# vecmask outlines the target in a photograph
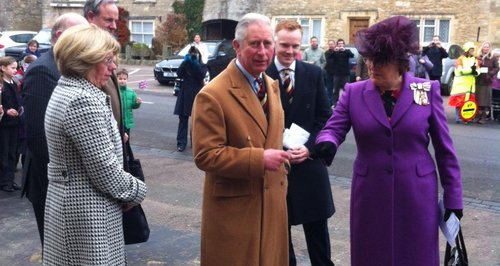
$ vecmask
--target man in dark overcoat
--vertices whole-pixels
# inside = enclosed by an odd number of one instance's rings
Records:
[[[281,102],[285,113],[285,127],[289,129],[293,122],[310,133],[309,140],[299,147],[291,147],[288,151],[291,156],[291,170],[288,176],[288,185],[287,202],[289,222],[289,265],[297,265],[290,233],[291,225],[303,224],[311,265],[333,265],[331,258],[330,241],[327,223],[327,219],[332,216],[335,211],[327,169],[320,159],[312,159],[314,152],[314,142],[317,134],[322,128],[332,113],[326,94],[321,67],[294,60],[300,48],[302,36],[302,27],[294,21],[282,21],[275,27],[276,52],[273,62],[266,71],[269,76],[280,81]]]
[[[22,194],[27,196],[33,206],[42,245],[43,245],[44,216],[45,202],[48,184],[47,173],[47,166],[49,159],[47,144],[44,127],[45,112],[51,95],[60,77],[60,74],[55,63],[53,50],[51,49],[30,65],[25,75],[23,85],[24,105],[27,135],[27,154],[25,166],[23,173],[23,189]],[[51,42],[54,45],[61,34],[68,28],[74,25],[85,24],[89,23],[80,15],[75,13],[66,13],[57,18],[51,31]]]

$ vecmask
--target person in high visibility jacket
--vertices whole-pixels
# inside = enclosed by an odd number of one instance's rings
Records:
[[[462,121],[459,114],[460,108],[466,101],[471,100],[475,101],[475,77],[479,75],[478,71],[479,67],[479,61],[474,57],[475,45],[473,42],[466,42],[463,46],[464,53],[457,60],[455,64],[455,76],[448,102],[449,105],[455,107],[455,120],[458,124]]]

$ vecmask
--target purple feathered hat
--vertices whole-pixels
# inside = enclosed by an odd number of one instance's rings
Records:
[[[408,53],[416,53],[419,49],[419,39],[416,24],[404,16],[395,16],[381,21],[364,30],[357,32],[355,38],[355,45],[361,55],[372,60],[375,65],[384,65],[390,62],[396,62],[396,61],[407,64],[408,62]]]

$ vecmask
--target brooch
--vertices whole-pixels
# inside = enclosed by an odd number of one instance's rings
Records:
[[[419,105],[429,105],[430,103],[427,95],[427,91],[430,91],[431,86],[430,82],[425,82],[423,83],[412,83],[411,82],[410,87],[413,91],[414,101]]]

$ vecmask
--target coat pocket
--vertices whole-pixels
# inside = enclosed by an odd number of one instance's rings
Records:
[[[363,162],[363,161],[356,159],[354,162],[353,167],[353,171],[356,175],[366,177],[368,173],[368,165]]]
[[[252,184],[250,180],[234,179],[220,178],[215,181],[213,192],[214,197],[238,197],[247,196],[252,194]]]
[[[49,163],[47,167],[48,179],[49,181],[56,182],[65,182],[69,181],[69,171],[68,171],[66,166],[54,164],[55,163]]]
[[[425,159],[417,162],[416,166],[416,170],[417,174],[419,177],[423,177],[436,171],[435,168],[434,162],[431,160]]]

